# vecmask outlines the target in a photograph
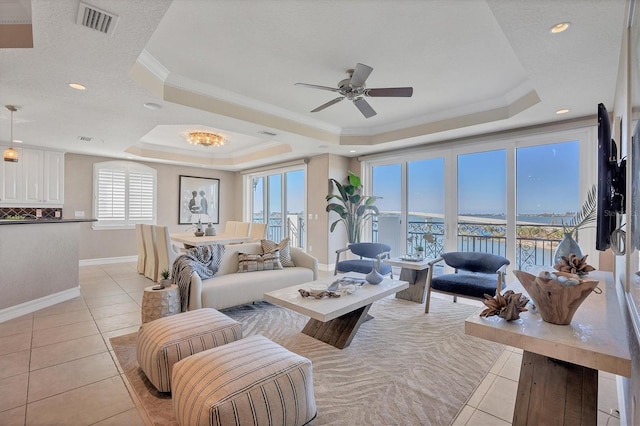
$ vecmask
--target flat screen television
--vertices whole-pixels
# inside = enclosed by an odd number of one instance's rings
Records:
[[[625,171],[626,160],[622,160],[618,163],[617,143],[611,138],[611,126],[608,112],[604,104],[600,103],[598,107],[598,194],[596,228],[596,250],[605,251],[611,246],[611,236],[617,225],[617,213],[624,213]]]

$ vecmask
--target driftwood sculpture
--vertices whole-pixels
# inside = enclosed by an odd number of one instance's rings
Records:
[[[542,273],[538,276],[533,275],[523,271],[514,271],[514,273],[532,299],[538,309],[543,320],[550,323],[561,325],[566,325],[570,323],[576,311],[580,305],[591,293],[598,286],[599,281],[594,281],[578,280],[577,285],[572,285],[572,281],[577,279],[565,277],[556,273],[552,274],[546,273]],[[562,278],[566,278],[566,281],[562,282]],[[550,278],[556,275],[556,279]]]
[[[485,294],[485,300],[483,301],[487,308],[481,312],[480,317],[487,317],[497,315],[508,321],[512,320],[519,319],[519,313],[522,312],[527,311],[526,305],[530,299],[520,293],[516,293],[511,290],[508,290],[502,295],[498,293],[495,297]]]
[[[302,297],[313,297],[317,299],[322,299],[323,297],[336,298],[340,297],[340,294],[337,293],[332,291],[323,291],[316,293],[312,293],[308,291],[303,289],[298,290]]]
[[[583,257],[580,257],[573,253],[562,257],[554,267],[558,271],[567,273],[580,275],[580,276],[588,274],[588,272],[594,271],[595,268],[587,264],[586,260],[588,255],[584,255]]]

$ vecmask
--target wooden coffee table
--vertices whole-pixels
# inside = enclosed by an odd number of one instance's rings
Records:
[[[403,281],[386,278],[378,285],[364,284],[358,287],[354,294],[342,295],[338,298],[329,298],[317,299],[310,297],[305,298],[300,295],[299,289],[310,290],[311,286],[321,284],[328,286],[340,276],[331,277],[272,291],[264,294],[264,300],[287,308],[310,317],[302,332],[310,336],[341,349],[347,347],[351,342],[361,324],[367,319],[368,312],[372,304],[376,301],[397,292],[408,288],[409,284]],[[350,273],[344,276],[364,278],[363,274]]]

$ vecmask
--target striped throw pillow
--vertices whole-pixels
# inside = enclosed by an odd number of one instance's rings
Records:
[[[239,273],[266,270],[271,270],[284,269],[280,261],[280,255],[278,250],[272,252],[260,254],[249,254],[238,252],[238,262],[239,266],[238,271]]]
[[[261,240],[262,249],[264,253],[272,252],[279,249],[280,257],[280,261],[283,267],[294,267],[295,265],[291,257],[290,242],[290,238],[286,238],[278,243],[268,240]]]

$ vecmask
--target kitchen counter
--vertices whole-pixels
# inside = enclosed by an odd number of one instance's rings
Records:
[[[21,220],[11,219],[0,219],[0,225],[9,225],[32,224],[40,224],[63,223],[86,222],[92,222],[97,221],[97,219],[89,218],[40,218],[36,219],[32,218],[26,218]]]

